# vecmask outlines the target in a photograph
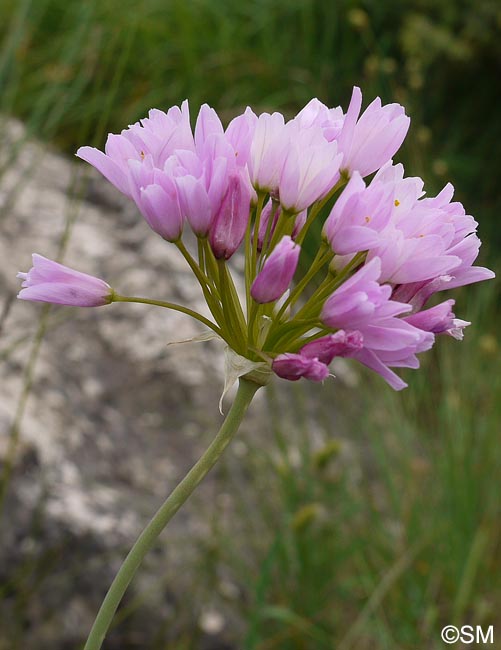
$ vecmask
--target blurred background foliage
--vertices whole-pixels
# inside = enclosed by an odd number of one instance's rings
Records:
[[[339,388],[340,426],[357,444],[356,458],[346,457],[342,440],[332,437],[332,422],[311,438],[300,392],[294,392],[294,422],[304,421],[300,440],[287,440],[283,422],[273,422],[275,440],[266,454],[252,448],[244,460],[262,508],[263,529],[255,532],[247,518],[245,497],[238,517],[216,526],[199,563],[209,590],[217,590],[217,566],[223,562],[248,591],[238,605],[247,626],[245,645],[248,650],[331,648],[409,649],[440,648],[439,633],[442,624],[495,622],[501,608],[499,588],[501,534],[499,520],[500,412],[498,284],[456,293],[465,316],[475,322],[460,349],[448,339],[424,359],[424,371],[405,376],[412,386],[405,394],[394,394],[376,377],[368,377],[356,391]],[[457,197],[480,222],[485,258],[499,267],[501,197],[499,192],[501,75],[501,5],[495,0],[365,0],[252,0],[242,3],[225,0],[0,0],[0,112],[23,119],[31,133],[70,155],[83,143],[101,147],[107,135],[142,117],[150,107],[166,108],[189,97],[193,114],[207,101],[228,120],[249,103],[256,110],[279,110],[291,115],[315,95],[329,105],[347,105],[353,84],[362,86],[366,105],[375,95],[404,104],[412,119],[411,133],[397,159],[405,164],[408,175],[423,175],[431,195],[450,179],[457,188]],[[247,531],[245,554],[231,532],[234,525]],[[189,629],[175,648],[198,648]],[[241,485],[228,484],[238,496]],[[271,404],[270,417],[279,409]]]
[[[403,3],[396,0],[356,2],[352,0],[249,0],[243,4],[227,0],[92,0],[81,2],[61,0],[0,0],[0,36],[3,43],[0,53],[0,109],[25,119],[33,132],[71,153],[85,141],[102,146],[106,132],[116,132],[145,115],[150,107],[166,108],[189,97],[194,114],[202,102],[210,103],[228,119],[248,103],[257,110],[274,109],[293,114],[314,95],[330,105],[347,105],[353,84],[361,84],[367,102],[374,96],[403,103],[413,119],[410,136],[399,157],[406,165],[408,173],[424,175],[430,189],[436,190],[449,178],[457,185],[459,198],[481,219],[484,234],[489,229],[490,241],[501,242],[496,220],[501,207],[497,177],[501,121],[496,117],[500,103],[501,9],[497,0],[414,0]]]

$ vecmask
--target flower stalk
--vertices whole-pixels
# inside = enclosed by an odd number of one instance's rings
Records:
[[[164,502],[137,540],[121,566],[101,606],[83,650],[100,650],[118,607],[131,581],[146,555],[151,549],[168,523],[190,496],[218,460],[236,433],[255,394],[260,387],[259,383],[242,377],[239,381],[238,389],[230,410],[214,440],[197,462]]]
[[[112,298],[112,302],[118,302],[137,303],[158,306],[180,312],[190,316],[206,326],[220,336],[222,335],[222,330],[214,323],[197,312],[182,305],[170,302],[132,296],[122,296],[113,291]]]

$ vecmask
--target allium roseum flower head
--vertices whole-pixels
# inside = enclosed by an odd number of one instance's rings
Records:
[[[284,379],[322,381],[329,376],[328,366],[336,356],[355,360],[376,371],[397,391],[406,385],[393,368],[418,368],[418,355],[432,347],[436,335],[447,334],[460,340],[468,322],[455,317],[452,298],[427,306],[427,302],[439,292],[494,277],[491,270],[474,265],[480,246],[476,222],[454,198],[450,183],[435,197],[426,197],[421,178],[405,177],[403,165],[392,163],[410,125],[402,105],[383,105],[378,97],[363,111],[361,90],[355,87],[347,110],[327,106],[314,98],[289,121],[279,112],[256,115],[249,107],[225,128],[214,109],[203,104],[192,129],[187,101],[164,112],[154,109],[144,119],[107,139],[104,152],[84,146],[76,154],[97,168],[117,189],[134,201],[150,227],[164,239],[176,245],[194,273],[213,319],[180,305],[156,299],[131,298],[114,293],[106,283],[35,255],[33,270],[20,276],[24,281],[19,298],[94,307],[112,301],[146,301],[189,314],[214,331],[239,358],[239,366],[262,366]],[[325,207],[328,213],[316,254],[305,260],[312,241],[310,228]],[[197,239],[194,249],[184,239],[188,224]],[[233,274],[241,271],[243,282],[234,282]],[[364,178],[376,172],[370,182]]]

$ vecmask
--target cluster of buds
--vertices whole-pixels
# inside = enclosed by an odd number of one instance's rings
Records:
[[[329,374],[329,365],[335,357],[352,357],[375,371],[397,390],[407,385],[391,368],[419,366],[417,354],[432,347],[436,334],[448,334],[459,339],[467,322],[455,318],[450,299],[425,309],[426,302],[437,292],[494,277],[491,270],[473,266],[481,244],[476,234],[477,224],[459,202],[452,202],[453,188],[449,183],[435,198],[424,198],[422,179],[404,177],[403,167],[391,161],[406,136],[410,121],[401,105],[374,101],[361,113],[362,93],[355,87],[348,110],[329,108],[314,98],[289,122],[279,113],[256,115],[249,107],[224,129],[215,111],[204,104],[192,130],[187,102],[166,112],[152,109],[146,119],[107,139],[105,152],[87,146],[76,154],[99,170],[118,190],[134,201],[150,227],[165,240],[174,244],[186,259],[201,286],[213,320],[176,305],[213,329],[236,354],[252,362],[267,364],[278,376],[290,380],[304,378],[322,382]],[[95,306],[126,299],[104,282],[35,255],[33,269],[21,276],[24,282],[19,298],[70,305]],[[316,254],[308,266],[301,264],[301,249],[312,223],[330,206]],[[238,294],[228,261],[239,249],[244,251],[245,296]],[[191,253],[182,235],[189,226],[198,245]]]

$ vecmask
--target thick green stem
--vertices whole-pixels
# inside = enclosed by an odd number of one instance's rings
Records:
[[[158,537],[167,524],[189,497],[219,458],[235,434],[255,393],[261,385],[241,377],[238,390],[231,408],[221,428],[211,444],[203,455],[170,495],[141,534],[124,561],[109,590],[100,609],[85,646],[83,650],[100,650],[113,618],[127,588],[144,558],[155,543]]]

